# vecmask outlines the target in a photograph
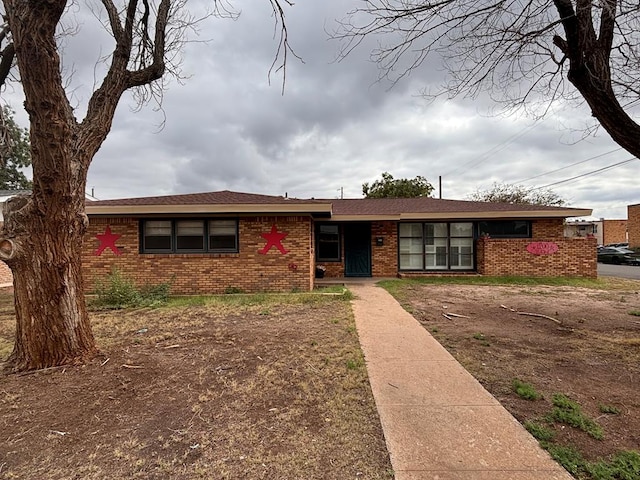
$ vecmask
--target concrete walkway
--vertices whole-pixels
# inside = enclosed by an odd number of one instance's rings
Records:
[[[539,447],[537,441],[409,314],[383,289],[369,282],[347,281],[347,286],[356,296],[352,303],[358,334],[365,358],[371,385],[384,432],[396,480],[572,480],[571,476]]]

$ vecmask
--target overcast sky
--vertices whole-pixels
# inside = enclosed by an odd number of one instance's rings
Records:
[[[354,0],[301,1],[286,11],[290,42],[304,63],[289,57],[284,96],[281,74],[273,74],[269,85],[268,72],[276,51],[273,20],[267,0],[253,0],[234,3],[243,12],[238,20],[212,19],[202,24],[199,39],[207,42],[186,44],[183,67],[184,82],[170,81],[163,100],[164,115],[150,107],[134,113],[130,94],[121,101],[111,133],[90,167],[87,189],[101,199],[227,190],[298,197],[335,198],[343,191],[345,198],[362,197],[362,183],[374,181],[385,170],[397,178],[424,176],[435,186],[442,175],[442,198],[464,199],[476,190],[490,188],[495,181],[542,187],[633,158],[601,132],[580,142],[578,130],[590,120],[588,110],[557,106],[554,113],[537,122],[523,116],[498,117],[488,115],[489,101],[440,100],[431,104],[419,96],[420,90],[443,80],[436,58],[393,87],[376,81],[379,73],[366,45],[341,62],[335,62],[340,45],[326,35],[346,13]],[[575,207],[592,208],[595,217],[626,218],[626,205],[640,202],[639,159],[618,167],[550,187]],[[72,79],[73,97],[80,117],[99,69],[95,60],[109,49],[108,39],[89,16],[81,18],[82,34],[67,40],[65,64],[74,74]],[[22,107],[18,93],[4,95],[17,111]],[[26,127],[26,116],[19,110],[16,119]],[[549,173],[585,159],[580,165]]]

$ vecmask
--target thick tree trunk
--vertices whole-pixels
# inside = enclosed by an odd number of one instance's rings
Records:
[[[67,3],[62,0],[48,0],[37,4],[4,0],[7,15],[13,38],[25,96],[25,108],[30,118],[31,155],[33,168],[33,188],[31,196],[13,199],[5,206],[5,223],[0,234],[0,256],[10,267],[14,276],[16,316],[16,335],[14,349],[4,368],[13,372],[51,367],[83,361],[97,352],[86,309],[81,270],[82,238],[88,224],[84,209],[86,177],[91,158],[106,135],[87,137],[77,123],[63,87],[55,37],[56,27]],[[108,127],[95,122],[93,127],[108,131]]]
[[[590,107],[592,114],[609,134],[614,141],[636,157],[640,157],[640,126],[622,107],[613,88],[610,59],[615,33],[617,0],[603,0],[599,3],[602,7],[599,17],[599,28],[595,30],[592,2],[573,2],[569,0],[553,0],[562,23],[566,38],[562,38],[558,35],[554,36],[553,42],[563,53],[569,61],[568,79],[577,89]]]
[[[82,235],[86,228],[86,217],[81,211],[66,221],[49,217],[33,210],[33,201],[27,196],[10,201],[5,209],[6,221],[4,234],[0,249],[0,255],[11,267],[14,277],[15,303],[17,320],[14,350],[7,361],[6,370],[14,372],[82,362],[97,353],[85,305],[81,267],[81,257]],[[64,198],[49,197],[55,211],[63,211],[69,206]]]
[[[31,197],[20,197],[7,203],[4,226],[0,233],[0,256],[11,267],[14,277],[16,316],[16,343],[4,368],[15,372],[82,362],[97,352],[86,309],[81,268],[82,238],[88,223],[84,210],[86,175],[92,159],[109,132],[119,99],[126,89],[149,84],[164,74],[165,37],[170,11],[171,0],[162,0],[154,10],[145,2],[130,0],[124,11],[109,0],[102,0],[116,43],[109,70],[102,84],[90,97],[84,122],[78,123],[64,90],[56,38],[56,29],[68,3],[64,0],[45,0],[39,1],[3,0],[25,96],[25,107],[30,119],[31,158],[33,169],[33,189]],[[146,36],[151,9],[156,13],[155,35],[153,41]],[[133,59],[139,68],[131,72],[127,67]],[[136,52],[132,52],[135,36]]]
[[[571,67],[568,77],[570,81],[579,91],[590,107],[592,114],[615,142],[636,157],[640,157],[640,126],[631,118],[620,104],[612,87],[609,79],[610,75],[608,67],[603,67],[601,62],[591,61],[577,68]]]

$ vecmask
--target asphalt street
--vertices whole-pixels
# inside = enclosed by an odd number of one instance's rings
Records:
[[[640,280],[640,266],[618,265],[598,263],[597,269],[598,273],[598,276],[610,276],[617,277]]]

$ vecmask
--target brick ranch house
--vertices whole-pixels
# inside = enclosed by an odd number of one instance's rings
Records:
[[[596,278],[596,241],[592,238],[564,238],[563,222],[566,217],[591,215],[591,210],[583,209],[418,198],[410,199],[299,199],[224,191],[208,193],[87,202],[86,209],[90,221],[84,244],[83,269],[87,290],[91,289],[115,267],[141,284],[172,282],[172,292],[178,294],[217,293],[240,290],[247,292],[311,290],[318,267],[328,277],[385,277],[470,272],[486,275],[571,276]]]

